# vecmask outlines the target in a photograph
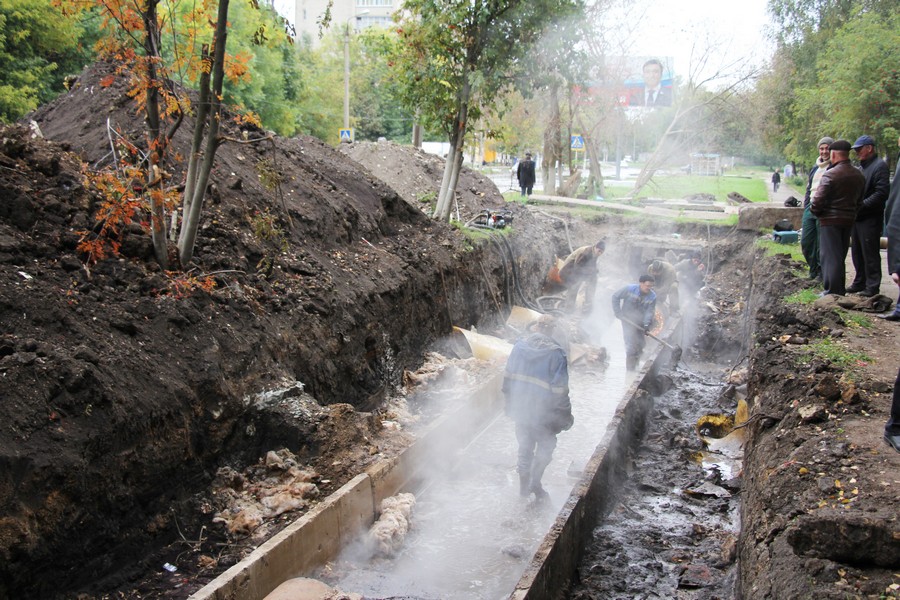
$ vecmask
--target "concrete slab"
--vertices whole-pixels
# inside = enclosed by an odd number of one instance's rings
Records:
[[[739,207],[738,229],[758,231],[762,230],[771,231],[773,227],[779,220],[786,219],[790,221],[795,231],[802,227],[803,208],[797,207],[788,207],[765,204],[753,204]]]

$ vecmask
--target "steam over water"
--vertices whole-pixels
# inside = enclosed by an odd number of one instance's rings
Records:
[[[512,421],[501,414],[468,446],[442,458],[416,492],[417,503],[412,516],[412,528],[403,547],[394,559],[379,559],[352,564],[351,549],[339,562],[335,573],[344,573],[339,580],[331,583],[345,592],[357,592],[369,597],[409,596],[433,599],[500,599],[509,595],[566,500],[584,465],[603,436],[628,383],[624,367],[624,354],[620,347],[610,348],[609,367],[589,372],[582,367],[570,369],[570,389],[575,423],[571,430],[560,433],[554,457],[542,480],[551,500],[542,506],[519,497],[516,464],[517,445]],[[614,337],[621,338],[619,330],[610,328]]]

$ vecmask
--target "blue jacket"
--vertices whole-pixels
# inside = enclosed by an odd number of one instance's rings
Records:
[[[520,339],[515,344],[507,362],[502,389],[505,396],[505,412],[517,423],[536,427],[544,426],[556,433],[570,428],[573,422],[569,397],[567,357],[560,345],[551,338],[542,334],[536,333]]]
[[[642,327],[646,330],[650,328],[655,315],[656,293],[651,290],[647,295],[640,295],[640,284],[630,284],[616,291],[612,296],[612,306],[614,313],[617,318],[623,317]]]

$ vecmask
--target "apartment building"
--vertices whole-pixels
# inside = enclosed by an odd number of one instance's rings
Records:
[[[385,27],[390,26],[392,13],[399,8],[400,0],[333,0],[331,26],[332,30],[348,27],[355,32],[372,26]],[[314,46],[319,43],[319,22],[326,9],[329,0],[295,0],[294,23],[298,37],[309,36]]]

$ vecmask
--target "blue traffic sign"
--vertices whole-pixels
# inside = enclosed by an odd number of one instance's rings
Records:
[[[571,135],[570,148],[574,150],[582,150],[585,148],[583,136],[579,135]]]
[[[353,142],[353,128],[341,128],[339,131],[340,142]]]

